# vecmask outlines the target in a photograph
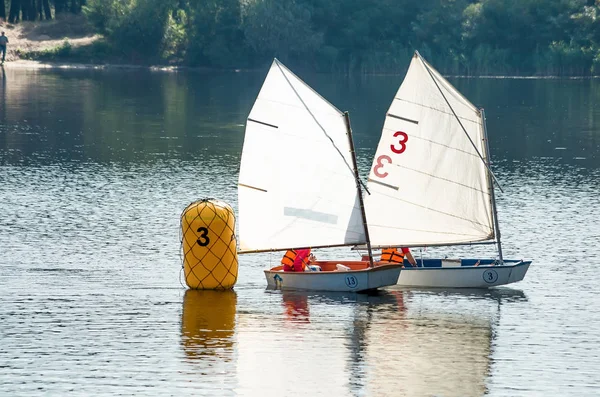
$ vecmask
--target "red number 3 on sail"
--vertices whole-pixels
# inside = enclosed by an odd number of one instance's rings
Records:
[[[386,155],[382,155],[377,158],[377,164],[374,166],[373,171],[376,176],[380,178],[384,178],[388,176],[388,172],[380,172],[380,170],[384,165],[383,160],[386,160],[387,163],[390,164],[392,163],[392,159],[388,156]]]
[[[396,148],[395,145],[396,144],[390,145],[390,148],[394,153],[399,154],[403,153],[406,149],[406,143],[408,140],[408,135],[404,132],[400,131],[396,131],[393,136],[396,137],[401,137],[398,142],[400,146],[400,148]]]

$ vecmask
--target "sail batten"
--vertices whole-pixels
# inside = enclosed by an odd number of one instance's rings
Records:
[[[403,117],[388,113],[387,116],[401,120],[411,123],[416,124],[420,123],[417,120],[413,120]]]
[[[243,187],[256,190],[258,191],[265,192],[266,194],[267,190],[258,187],[241,184],[238,184],[238,187]]]
[[[352,158],[343,114],[279,62],[274,60],[249,116],[244,141],[238,187],[239,252],[264,252],[306,247],[343,246],[366,243],[355,177],[351,166]]]
[[[251,122],[257,123],[262,125],[274,128],[278,128],[278,126],[274,125],[264,122],[256,120],[255,120],[248,118],[247,120]]]
[[[369,179],[368,178],[368,182],[374,183],[382,186],[390,188],[394,190],[398,190],[400,188],[399,186],[395,186],[384,183],[380,181]]]
[[[485,152],[483,145],[483,120],[480,111],[433,68],[416,54],[407,73],[387,112],[381,137],[369,176],[368,185],[371,193],[365,200],[371,241],[374,246],[429,246],[488,240],[494,237],[490,187],[487,181],[487,166],[480,155]]]

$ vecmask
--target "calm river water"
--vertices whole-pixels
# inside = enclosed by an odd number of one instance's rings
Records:
[[[246,118],[268,69],[255,73],[177,73],[117,70],[30,70],[7,65],[0,72],[0,395],[27,395],[385,396],[600,396],[600,255],[595,251],[600,245],[600,80],[450,79],[473,102],[486,108],[494,170],[505,191],[497,196],[505,256],[534,260],[524,282],[488,291],[440,291],[388,289],[375,296],[268,292],[262,269],[279,261],[279,254],[240,256],[239,280],[233,292],[187,291],[180,283],[179,215],[196,198],[217,197],[237,206],[236,185]],[[362,175],[366,175],[378,141],[384,115],[403,76],[372,76],[355,78],[298,74],[339,108],[350,111]],[[443,254],[473,256],[474,247],[439,250]],[[322,259],[338,253],[318,252]]]

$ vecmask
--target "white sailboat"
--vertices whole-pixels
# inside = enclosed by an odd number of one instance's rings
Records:
[[[436,259],[420,260],[416,269],[407,264],[398,281],[398,285],[426,287],[488,287],[512,283],[523,279],[531,262],[520,260],[503,260],[493,185],[495,179],[489,167],[489,153],[484,111],[474,106],[416,52],[408,71],[387,112],[380,140],[367,183],[369,194],[364,199],[372,247],[425,247],[480,243],[486,241],[497,244],[499,259]]]
[[[313,90],[278,61],[274,60],[247,120],[238,185],[239,253],[282,251],[290,249],[348,246],[360,244],[370,245],[348,114],[340,111]],[[396,284],[402,266],[386,264],[375,266],[370,254],[370,260],[357,262],[337,261],[322,261],[314,263],[323,269],[318,272],[283,272],[281,265],[264,271],[269,288],[333,291],[363,291]],[[347,265],[350,271],[337,271],[337,264]]]

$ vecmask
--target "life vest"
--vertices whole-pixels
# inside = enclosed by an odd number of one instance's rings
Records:
[[[286,266],[290,268],[292,268],[294,261],[296,257],[297,253],[295,250],[289,250],[287,251],[286,251],[281,261],[281,263],[284,267],[284,271]]]
[[[285,271],[290,271],[301,272],[305,271],[306,267],[309,263],[310,249],[305,250],[287,250],[282,259],[283,269]],[[299,253],[306,254],[301,261],[298,257]],[[302,252],[307,251],[309,252]]]
[[[387,262],[397,264],[402,264],[405,256],[403,252],[398,250],[397,248],[388,248],[382,250],[381,261],[383,262]]]

